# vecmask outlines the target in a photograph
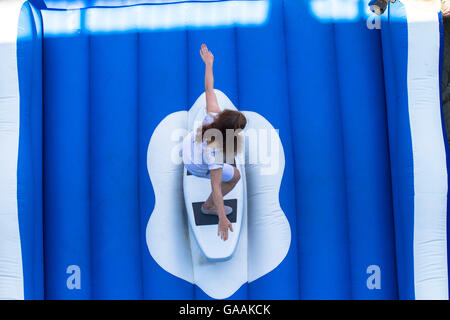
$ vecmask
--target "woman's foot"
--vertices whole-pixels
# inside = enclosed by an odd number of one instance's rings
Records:
[[[214,205],[209,203],[207,202],[209,201],[207,201],[203,203],[201,209],[202,207],[202,210],[212,211],[216,211],[216,209]]]
[[[205,202],[201,207],[201,211],[203,214],[212,215],[217,215],[217,210],[215,206],[213,205],[209,205]],[[232,214],[232,208],[224,205],[224,210],[226,215],[229,215],[231,212]]]

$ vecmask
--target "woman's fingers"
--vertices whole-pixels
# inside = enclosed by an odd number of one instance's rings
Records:
[[[218,234],[217,235],[224,241],[228,240],[228,230],[231,230],[229,231],[234,232],[233,227],[231,223],[228,223],[223,231],[219,226],[218,230]]]
[[[209,51],[209,50],[205,44],[202,44],[200,51],[200,53],[202,60],[206,63],[212,63],[214,59],[214,57],[211,51]]]
[[[228,239],[228,233],[225,231],[220,231],[219,230],[218,235],[221,239],[221,240],[225,240],[224,241]]]
[[[200,53],[202,56],[205,55],[211,55],[212,57],[212,53],[210,52],[205,44],[202,44],[200,51]]]

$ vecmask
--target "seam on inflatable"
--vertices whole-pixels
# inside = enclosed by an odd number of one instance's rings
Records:
[[[287,87],[286,86],[288,110],[292,116],[292,112],[291,89],[289,83],[289,60],[287,50],[288,52],[288,42],[286,22],[286,8],[285,1],[283,1],[281,10],[282,14],[282,25],[284,40],[284,45],[286,72],[286,79]],[[294,200],[295,210],[295,224],[294,222],[295,229],[295,238],[291,236],[291,241],[295,241],[297,259],[297,265],[302,263],[299,252],[299,229],[298,224],[300,219],[298,217],[299,207],[298,201],[296,196]],[[289,117],[290,131],[291,141],[291,152],[292,154],[291,159],[295,165],[297,158],[294,145],[295,145],[294,141],[295,137],[293,126],[293,117]],[[297,175],[297,166],[294,165],[292,169],[294,180],[296,179]],[[300,298],[300,280],[299,269],[297,272],[297,277],[299,292],[298,294]],[[294,194],[297,195],[296,187],[296,183],[294,183]],[[278,195],[281,188],[281,184],[278,191]],[[269,13],[272,9],[269,7]],[[289,251],[287,251],[285,256],[287,255]],[[269,6],[271,5],[271,2],[269,2]]]

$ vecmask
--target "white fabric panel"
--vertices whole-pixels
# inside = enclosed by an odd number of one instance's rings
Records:
[[[447,244],[446,226],[447,204],[447,173],[445,148],[441,122],[439,70],[440,39],[438,13],[440,8],[438,0],[433,1],[403,1],[406,10],[408,26],[408,63],[407,76],[409,111],[413,154],[414,176],[414,271],[415,299],[448,299]]]
[[[17,171],[19,136],[19,110],[20,104],[16,48],[17,42],[19,14],[24,1],[10,0],[1,0],[0,5],[0,299],[24,299],[22,259],[18,217],[17,194]]]

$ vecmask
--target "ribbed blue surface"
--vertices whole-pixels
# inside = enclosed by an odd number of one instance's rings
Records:
[[[154,195],[146,173],[145,160],[147,143],[155,127],[167,114],[189,107],[203,91],[203,67],[197,53],[201,43],[207,43],[215,55],[215,86],[227,94],[239,109],[258,112],[279,129],[286,159],[285,170],[280,192],[280,203],[290,223],[293,240],[288,255],[275,270],[237,291],[231,298],[240,299],[308,299],[395,298],[395,284],[389,176],[383,94],[372,95],[371,104],[352,112],[372,90],[384,92],[379,63],[379,32],[366,30],[362,22],[336,29],[333,24],[323,24],[308,14],[307,2],[289,1],[272,1],[268,24],[255,27],[229,27],[157,32],[147,31],[77,36],[47,41],[69,41],[72,45],[84,39],[88,44],[83,54],[89,58],[80,67],[88,74],[69,72],[88,87],[89,102],[84,102],[88,118],[76,130],[88,132],[90,190],[90,225],[85,239],[90,239],[92,298],[140,298],[142,277],[144,298],[209,298],[201,290],[171,276],[154,263],[145,246],[145,223],[154,206]],[[383,268],[383,290],[368,291],[366,268],[373,263]],[[370,54],[349,69],[346,62],[355,48],[344,36],[348,31],[358,37],[361,54]],[[354,88],[339,85],[357,77],[360,91],[354,98]],[[364,86],[361,82],[374,72],[377,76],[372,84]],[[52,89],[50,94],[64,100],[65,91]],[[72,60],[60,53],[57,59],[63,63]],[[110,287],[115,273],[122,275],[116,281],[115,288]],[[67,71],[54,63],[47,68]],[[365,59],[378,63],[367,68]],[[375,244],[375,250],[365,250],[366,246]],[[139,202],[140,222],[136,221]],[[363,139],[363,135],[369,135],[370,143]]]
[[[400,299],[414,299],[413,237],[414,209],[414,192],[412,147],[408,108],[407,73],[407,63],[408,41],[405,7],[399,2],[391,5],[382,20],[383,54],[385,71],[386,97],[388,108],[389,139],[392,179],[392,186],[395,217],[396,250],[397,254],[396,258],[399,296]]]
[[[300,297],[304,299],[347,299],[351,298],[348,234],[346,207],[342,126],[339,108],[339,90],[336,66],[336,56],[333,24],[323,23],[309,14],[308,1],[286,1],[285,11],[286,17],[286,31],[289,78],[289,99],[295,160],[297,214],[299,233],[298,241],[299,255]]]
[[[186,55],[178,53],[187,51],[187,31],[178,31],[163,33],[140,32],[138,36],[139,42],[139,84],[138,88],[139,100],[139,189],[140,235],[143,277],[144,299],[194,299],[194,287],[189,283],[169,274],[158,265],[150,255],[146,243],[145,232],[149,218],[155,204],[154,192],[148,175],[147,162],[147,154],[148,144],[155,128],[168,114],[187,108],[188,104],[188,85],[187,81],[188,73],[187,59]],[[168,55],[172,59],[167,59]]]
[[[114,299],[124,298],[137,299],[142,298],[140,246],[139,236],[138,193],[138,90],[137,35],[133,34],[97,35],[90,36],[89,42],[90,86],[90,176],[91,180],[90,201],[90,211],[92,260],[93,298]]]
[[[343,135],[343,149],[345,168],[347,211],[351,273],[351,290],[353,299],[396,299],[395,251],[392,245],[394,241],[389,156],[387,152],[388,146],[383,76],[380,71],[383,69],[381,51],[380,34],[379,30],[368,30],[364,21],[335,24],[335,35],[340,107]],[[370,265],[377,265],[382,271],[381,286],[382,290],[368,290],[366,282],[367,275],[366,270]],[[366,78],[371,74],[370,81]],[[351,45],[356,42],[357,46]]]
[[[91,249],[90,196],[91,184],[90,171],[89,98],[89,38],[82,33],[75,37],[45,37],[45,23],[44,26],[44,132],[44,207],[45,211],[44,222],[46,278],[46,299],[91,299]],[[67,276],[66,270],[69,265],[76,265],[80,267],[81,275],[81,290],[68,290],[66,283]]]
[[[242,28],[237,28],[237,37],[239,108],[245,110],[257,112],[270,121],[274,128],[280,129],[279,133],[284,149],[286,164],[280,191],[280,203],[291,227],[292,240],[289,252],[281,264],[273,271],[254,282],[249,284],[249,299],[297,299],[299,294],[298,287],[298,257],[296,239],[297,238],[296,225],[294,166],[292,147],[293,141],[291,134],[291,119],[288,98],[288,88],[286,52],[284,32],[283,9],[282,2],[274,1],[271,8],[269,22],[262,27]]]

